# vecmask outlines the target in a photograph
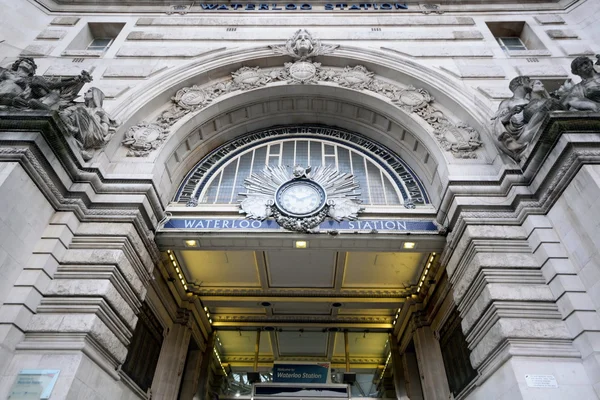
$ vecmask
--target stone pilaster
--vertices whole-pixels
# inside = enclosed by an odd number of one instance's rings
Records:
[[[394,385],[396,398],[400,400],[408,400],[407,393],[406,384],[404,375],[405,375],[403,364],[402,356],[399,351],[398,345],[394,336],[390,333],[389,338],[391,354],[391,359]]]
[[[156,371],[154,377],[152,387],[153,398],[164,400],[177,398],[183,375],[189,345],[192,332],[190,325],[190,311],[182,309],[178,311],[177,319],[174,324],[170,327],[162,346]]]
[[[19,368],[42,369],[61,369],[59,379],[53,392],[53,399],[59,400],[80,392],[84,386],[90,396],[106,391],[117,397],[125,389],[119,382],[118,368],[125,360],[127,351],[137,320],[136,315],[146,294],[145,288],[154,265],[136,230],[131,223],[81,223],[73,213],[62,212],[55,215],[37,246],[28,266],[23,272],[16,287],[13,304],[5,304],[10,312],[3,313],[5,326],[16,326],[23,334],[15,345],[16,351],[2,381],[13,382]],[[4,385],[0,389],[0,397],[8,387]],[[111,385],[102,385],[109,380]]]
[[[577,393],[586,396],[593,395],[581,364],[581,355],[573,345],[573,337],[560,313],[551,289],[546,283],[538,256],[534,254],[527,240],[528,234],[523,226],[480,225],[466,227],[462,235],[456,242],[453,254],[447,260],[447,270],[454,288],[454,298],[462,318],[462,327],[471,351],[471,363],[479,372],[477,396],[488,396],[498,389],[498,384],[485,385],[485,381],[493,374],[500,374],[505,378],[500,387],[515,399],[526,398],[527,386],[524,375],[552,375],[549,371],[562,371],[569,368],[585,378],[573,379],[566,376],[559,384],[559,391],[550,392],[551,389],[537,389],[548,391],[547,396],[566,395],[576,384]],[[557,363],[551,368],[553,362]]]
[[[417,324],[413,338],[417,357],[424,400],[446,400],[450,398],[450,391],[446,374],[439,342],[435,337],[430,326],[420,326]]]
[[[524,224],[533,253],[542,267],[542,273],[555,299],[562,317],[574,340],[574,346],[580,351],[587,374],[600,396],[600,318],[594,301],[588,292],[588,287],[593,288],[595,281],[585,278],[597,276],[598,266],[591,263],[582,268],[573,261],[573,257],[586,259],[584,255],[576,253],[585,253],[580,239],[570,226],[562,226],[558,233],[555,229],[550,218],[546,216],[529,216]],[[551,216],[561,213],[557,209]],[[577,221],[571,221],[573,225],[578,225]]]
[[[190,400],[197,393],[200,377],[200,372],[203,355],[202,350],[193,350],[188,353],[179,397],[180,400]]]
[[[197,392],[193,400],[209,399],[210,383],[211,375],[211,366],[215,344],[215,332],[212,332],[209,336],[207,341],[206,348],[202,357],[201,365],[200,370],[200,380]]]
[[[406,388],[408,396],[411,400],[423,400],[423,394],[420,382],[420,377],[418,364],[416,354],[413,352],[405,352],[402,357],[402,361],[404,373],[404,380],[406,384]]]

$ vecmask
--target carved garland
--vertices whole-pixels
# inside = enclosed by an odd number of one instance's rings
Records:
[[[216,83],[205,87],[195,86],[180,89],[172,99],[172,106],[165,111],[152,123],[141,123],[127,130],[123,144],[129,148],[128,156],[146,156],[155,149],[168,137],[171,126],[188,114],[203,109],[220,96],[237,91],[245,91],[259,88],[275,82],[286,82],[290,84],[317,84],[325,82],[332,83],[349,89],[372,92],[385,96],[399,108],[423,119],[431,128],[434,135],[441,147],[458,158],[477,158],[476,150],[482,146],[478,132],[471,127],[462,123],[454,124],[442,112],[433,106],[434,99],[426,90],[411,86],[403,87],[380,80],[363,65],[341,68],[323,68],[320,63],[314,62],[293,52],[292,45],[283,46],[272,46],[273,52],[286,54],[298,60],[292,63],[285,63],[283,67],[264,70],[259,67],[243,67],[233,73],[228,81]],[[314,46],[308,56],[333,52],[337,46],[325,47],[310,37]]]

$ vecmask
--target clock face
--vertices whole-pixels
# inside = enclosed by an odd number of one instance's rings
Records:
[[[282,212],[290,216],[301,217],[312,215],[321,210],[325,204],[326,200],[326,195],[322,187],[318,184],[312,181],[301,179],[297,179],[285,183],[276,191],[276,205]]]

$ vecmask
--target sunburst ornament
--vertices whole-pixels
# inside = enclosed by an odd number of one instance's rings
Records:
[[[240,213],[246,214],[246,218],[262,220],[273,216],[278,224],[284,228],[289,230],[308,233],[318,226],[328,217],[338,221],[345,219],[354,220],[363,209],[360,204],[358,185],[351,174],[340,173],[329,166],[315,167],[314,172],[310,166],[306,168],[296,165],[290,173],[288,167],[282,166],[275,167],[267,166],[259,173],[250,175],[244,182],[247,192],[239,195],[245,198],[240,202]]]

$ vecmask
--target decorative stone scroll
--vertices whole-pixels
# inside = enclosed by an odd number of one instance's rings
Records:
[[[264,70],[257,66],[251,67],[245,66],[232,73],[229,80],[204,87],[194,86],[180,89],[172,99],[171,107],[162,113],[153,124],[168,132],[171,126],[189,113],[200,110],[222,95],[236,91],[244,91],[256,89],[273,83],[284,82],[291,84],[318,84],[326,82],[335,84],[348,89],[373,92],[388,98],[391,102],[406,112],[421,118],[430,125],[433,134],[442,148],[458,158],[477,158],[476,150],[482,146],[478,132],[463,123],[456,124],[452,122],[439,110],[433,106],[434,98],[424,89],[409,86],[403,87],[379,79],[363,65],[349,66],[342,68],[324,68],[321,63],[313,62],[311,57],[334,52],[338,46],[323,45],[306,31],[301,29],[283,45],[271,47],[275,53],[288,55],[297,61],[286,63],[282,68],[275,68]],[[128,154],[132,156],[146,156],[153,149],[158,147],[159,143],[145,142],[143,151],[134,148]],[[152,134],[147,137],[162,142],[165,136]],[[129,147],[138,142],[126,139],[123,144]]]
[[[589,111],[596,112],[600,111],[600,75],[594,68],[593,61],[587,57],[583,56],[573,59],[571,66],[572,73],[581,77],[581,82],[575,84],[569,79],[555,92],[549,94],[541,81],[532,79],[527,76],[520,76],[513,79],[509,84],[509,88],[513,94],[512,97],[501,102],[496,114],[492,119],[493,129],[498,147],[517,162],[521,160],[536,138],[536,134],[550,112],[557,111]],[[597,55],[598,60],[595,65],[600,65],[600,55]]]

